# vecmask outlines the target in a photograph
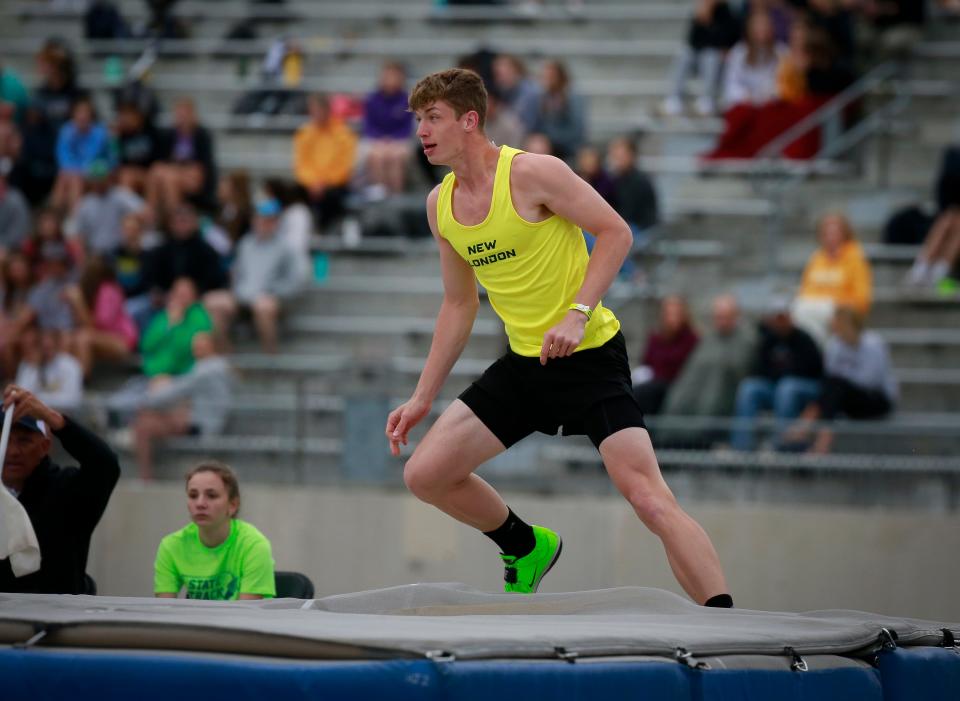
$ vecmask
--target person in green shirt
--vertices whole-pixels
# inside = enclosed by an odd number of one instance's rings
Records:
[[[205,461],[193,468],[186,476],[187,503],[192,523],[162,539],[155,559],[154,592],[157,598],[174,598],[185,588],[187,598],[214,600],[240,600],[271,598],[275,596],[274,564],[270,543],[264,535],[251,524],[236,518],[240,504],[239,486],[235,473],[225,464],[215,461]]]
[[[164,375],[183,375],[192,368],[194,361],[191,344],[194,335],[199,332],[213,330],[212,319],[198,300],[196,284],[189,278],[183,277],[177,279],[170,290],[164,310],[155,315],[147,327],[141,340],[144,373],[149,377]]]

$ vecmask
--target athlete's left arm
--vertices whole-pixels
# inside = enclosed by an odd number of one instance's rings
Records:
[[[632,245],[632,235],[628,225],[592,187],[573,172],[562,160],[549,156],[526,154],[516,160],[513,167],[514,183],[520,183],[521,196],[529,202],[538,204],[594,235],[597,239],[583,281],[574,301],[595,308],[614,280]],[[586,316],[578,311],[569,311],[561,322],[546,333],[541,351],[541,363],[545,364],[548,358],[563,357],[571,355],[583,339]]]

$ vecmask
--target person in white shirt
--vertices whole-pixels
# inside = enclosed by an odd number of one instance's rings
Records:
[[[815,421],[830,422],[842,414],[852,419],[875,419],[884,417],[892,411],[899,396],[898,382],[892,367],[889,351],[883,338],[875,332],[864,330],[863,316],[851,307],[842,306],[837,308],[832,321],[832,334],[827,341],[824,353],[824,377],[819,397],[807,406],[802,415],[798,426],[791,431],[791,438],[802,440]],[[828,453],[833,442],[833,432],[826,424],[818,430],[810,449],[812,453]]]
[[[31,392],[43,403],[59,411],[75,411],[81,406],[83,399],[83,370],[78,360],[62,350],[63,344],[60,330],[50,329],[40,332],[32,327],[22,333],[21,340],[23,351],[23,357],[16,374],[15,384]]]
[[[279,227],[280,205],[275,199],[258,203],[252,232],[240,240],[232,268],[232,284],[230,290],[216,290],[206,295],[204,303],[213,318],[219,346],[229,346],[228,336],[231,323],[242,308],[251,312],[256,330],[264,352],[277,353],[278,322],[283,303],[288,301],[302,289],[303,283],[296,256],[291,246],[280,237]]]
[[[727,57],[723,83],[722,101],[726,110],[741,104],[761,105],[777,97],[776,77],[778,66],[787,49],[785,45],[777,43],[773,21],[768,11],[758,10],[751,13],[747,21],[744,39],[735,45]]]

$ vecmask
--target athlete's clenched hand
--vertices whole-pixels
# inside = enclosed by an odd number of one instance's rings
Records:
[[[540,354],[540,365],[545,365],[548,359],[571,356],[583,340],[587,318],[582,312],[571,310],[565,316],[561,322],[552,328],[545,334]]]
[[[406,445],[408,441],[408,432],[422,420],[429,412],[432,403],[421,400],[414,397],[391,412],[387,421],[385,432],[389,441],[392,455],[399,456],[400,452],[400,445]]]

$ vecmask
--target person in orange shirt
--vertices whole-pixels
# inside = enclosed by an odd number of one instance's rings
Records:
[[[324,227],[342,217],[344,213],[344,204],[355,163],[357,136],[342,120],[332,116],[329,100],[324,94],[314,94],[308,100],[310,121],[299,128],[294,137],[293,154],[294,179],[305,189],[319,226]]]
[[[829,325],[835,309],[842,306],[852,308],[865,317],[869,311],[872,299],[872,275],[870,266],[846,216],[838,212],[831,212],[822,217],[818,227],[819,248],[811,255],[803,272],[800,287],[793,308],[794,321],[822,344],[829,333]]]

